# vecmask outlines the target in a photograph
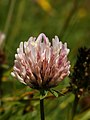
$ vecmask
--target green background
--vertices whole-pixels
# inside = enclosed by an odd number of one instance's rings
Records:
[[[71,62],[72,68],[76,58],[78,48],[83,46],[90,47],[90,0],[0,0],[0,31],[4,33],[5,33],[6,37],[4,46],[6,61],[4,65],[4,70],[2,78],[2,85],[0,89],[2,89],[2,99],[3,103],[1,104],[0,105],[0,120],[38,120],[40,119],[39,110],[39,100],[34,99],[38,97],[39,97],[39,93],[36,91],[34,91],[28,87],[19,83],[19,81],[12,78],[10,74],[12,70],[14,58],[14,56],[18,47],[20,42],[23,41],[27,41],[30,36],[34,36],[37,37],[41,32],[44,32],[51,42],[52,38],[56,35],[59,37],[62,42],[67,42],[68,46],[70,49],[69,59]],[[46,99],[45,102],[45,112],[46,120],[69,120],[72,113],[71,111],[72,109],[72,104],[74,99],[74,95],[70,93],[62,97]],[[77,113],[74,120],[90,120],[90,111],[88,108],[87,110],[82,112],[82,110],[80,104],[78,106]],[[69,85],[69,78],[66,78],[56,89],[60,89],[64,88]],[[33,96],[31,93],[34,92]],[[24,95],[26,93],[29,95]]]

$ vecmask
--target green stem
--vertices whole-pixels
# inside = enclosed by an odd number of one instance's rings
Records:
[[[79,99],[76,94],[75,97],[72,110],[72,115],[71,120],[73,120],[76,113],[78,103]]]
[[[4,32],[6,35],[7,35],[11,22],[12,17],[15,5],[16,0],[11,0],[11,1],[8,14],[5,25]]]
[[[66,19],[64,24],[63,25],[62,29],[61,30],[61,34],[63,38],[65,36],[65,32],[66,32],[68,28],[70,23],[73,16],[77,10],[78,6],[78,0],[73,0],[73,5],[69,13],[69,14]]]
[[[44,99],[40,99],[40,108],[41,120],[45,120],[44,111]]]
[[[0,98],[1,99],[3,94],[2,85],[2,79],[3,73],[3,69],[0,65]],[[1,107],[2,105],[2,101],[0,99],[0,105]]]

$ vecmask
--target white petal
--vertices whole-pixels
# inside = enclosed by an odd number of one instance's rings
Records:
[[[20,77],[16,71],[15,74],[17,78],[21,83],[26,84],[23,79],[23,78]]]
[[[12,73],[11,71],[11,75],[14,77],[16,77],[13,71]]]
[[[21,42],[19,46],[19,53],[23,53],[23,42]]]

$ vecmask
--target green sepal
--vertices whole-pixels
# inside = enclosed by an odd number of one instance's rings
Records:
[[[48,90],[56,97],[60,97],[59,96],[60,93],[57,91],[53,89]]]
[[[47,90],[40,90],[40,100],[45,98],[47,96],[48,92]]]

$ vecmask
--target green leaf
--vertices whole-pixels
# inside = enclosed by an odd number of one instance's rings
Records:
[[[79,113],[81,114],[76,115],[74,120],[90,120],[90,109],[89,109],[84,112]]]
[[[40,99],[43,99],[47,96],[48,92],[47,90],[41,90],[40,93]]]
[[[1,117],[0,115],[0,120],[5,120],[9,119],[10,115],[12,115],[12,109],[11,108],[5,112]]]
[[[55,97],[59,97],[59,92],[53,89],[50,89],[50,91]]]

